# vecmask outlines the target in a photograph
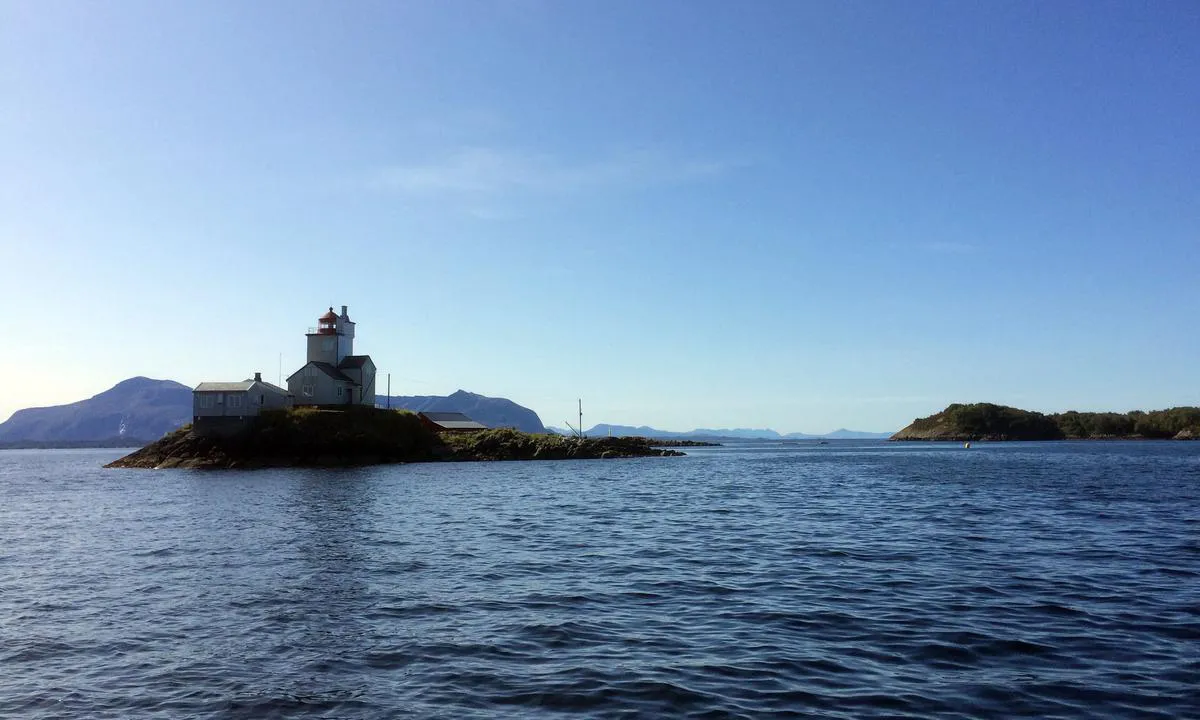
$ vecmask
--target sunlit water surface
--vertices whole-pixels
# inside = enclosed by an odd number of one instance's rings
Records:
[[[102,470],[120,451],[0,451],[0,715],[11,717],[636,717],[1200,717],[1200,443],[1146,442],[942,446],[852,443],[745,446],[692,450],[688,457],[617,461],[407,465],[351,470],[226,472]]]

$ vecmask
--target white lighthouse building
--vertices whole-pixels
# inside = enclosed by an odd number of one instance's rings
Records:
[[[317,326],[307,333],[307,363],[287,379],[288,389],[295,399],[295,404],[324,406],[337,405],[374,405],[376,368],[369,355],[354,355],[355,323],[350,320],[347,306],[342,305],[340,315],[334,312],[332,307],[318,319]]]

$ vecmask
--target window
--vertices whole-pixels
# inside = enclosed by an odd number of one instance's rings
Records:
[[[242,404],[242,395],[232,393],[228,395],[227,404],[227,408],[240,408]]]
[[[337,389],[337,397],[341,397],[343,393],[343,388],[339,386]]]
[[[261,395],[258,397],[259,405],[261,406],[265,405],[265,395]]]
[[[315,389],[313,384],[306,384],[302,386],[302,394],[306,397],[312,397],[314,394],[314,389]]]
[[[214,396],[210,393],[199,394],[198,403],[199,408],[204,409],[211,409],[214,405]]]

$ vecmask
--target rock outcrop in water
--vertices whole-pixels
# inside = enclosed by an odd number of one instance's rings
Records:
[[[298,409],[266,411],[248,429],[231,436],[204,435],[186,426],[147,446],[106,466],[124,468],[196,468],[337,467],[409,462],[500,460],[600,459],[682,455],[675,451],[656,448],[645,438],[604,438],[580,440],[553,435],[530,434],[506,428],[467,433],[436,433],[426,427],[413,413],[353,407],[341,410]]]
[[[1107,439],[1200,439],[1200,407],[1179,407],[1151,412],[1135,411],[1127,413],[1083,413],[1072,411],[1049,415],[991,403],[957,404],[931,416],[914,420],[912,424],[892,436],[891,440],[908,441],[914,440],[929,441]]]

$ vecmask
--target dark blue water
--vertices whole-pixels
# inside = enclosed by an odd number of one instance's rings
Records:
[[[695,450],[688,457],[622,461],[416,465],[341,471],[194,472],[101,470],[119,451],[0,451],[0,715],[7,717],[445,717],[983,717],[1200,717],[1200,444],[1160,442],[955,446],[846,444]]]

